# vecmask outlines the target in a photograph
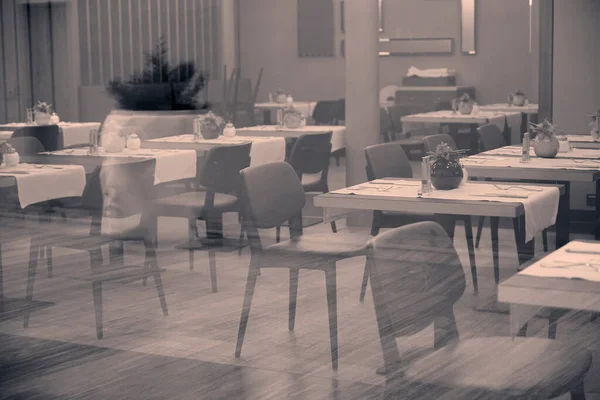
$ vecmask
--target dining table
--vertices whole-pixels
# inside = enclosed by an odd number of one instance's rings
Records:
[[[530,246],[536,234],[555,224],[558,230],[564,229],[565,218],[558,218],[560,201],[565,195],[564,185],[551,185],[537,184],[517,185],[509,183],[465,182],[459,188],[452,190],[435,190],[428,193],[420,193],[421,181],[416,179],[392,178],[383,178],[337,190],[315,197],[314,202],[315,206],[324,208],[324,221],[329,222],[333,215],[339,217],[340,209],[349,212],[360,210],[386,211],[390,212],[435,215],[451,237],[453,237],[455,220],[459,217],[465,221],[465,231],[474,290],[477,294],[478,287],[471,221],[471,217],[485,216],[511,219],[516,227],[515,234],[520,263],[526,262],[533,256],[533,252],[521,251],[526,246]],[[497,271],[499,261],[497,237],[493,244],[494,267]]]
[[[101,124],[98,122],[61,122],[57,123],[63,138],[63,143],[64,147],[89,143],[89,131],[93,129],[99,130]],[[31,124],[23,123],[0,124],[0,139],[5,140],[10,138],[15,130],[29,126]]]
[[[521,113],[521,123],[519,132],[513,132],[512,131],[513,137],[510,144],[522,143],[523,133],[528,132],[529,122],[537,124],[538,120],[539,105],[534,103],[530,103],[520,106],[512,105],[514,104],[506,103],[498,103],[479,106],[481,111],[498,112],[503,112],[508,113],[517,112]],[[518,133],[520,136],[514,135]]]
[[[251,149],[250,153],[251,161],[250,165],[253,166],[274,162],[284,161],[286,148],[285,139],[281,137],[241,136],[227,137],[222,135],[214,139],[207,139],[199,138],[191,134],[185,134],[181,135],[171,136],[153,139],[142,142],[142,148],[155,149],[179,149],[196,150],[198,157],[203,157],[214,147],[240,144],[251,143]]]
[[[257,125],[259,126],[246,127],[237,129],[235,132],[243,136],[274,137],[293,138],[297,138],[303,135],[313,134],[332,133],[331,142],[332,146],[331,151],[333,153],[345,148],[345,141],[346,127],[342,125],[307,125],[297,128],[287,128],[283,126],[271,125]]]
[[[570,185],[575,182],[594,183],[596,196],[594,227],[595,238],[600,238],[600,160],[592,158],[573,158],[566,153],[561,153],[555,158],[541,158],[534,155],[526,162],[521,162],[521,158],[512,153],[512,148],[494,149],[492,155],[488,152],[464,158],[461,161],[468,174],[469,178],[488,180],[546,183],[551,183],[564,185],[567,195],[561,197],[560,209],[565,211],[560,213],[559,218],[568,219],[563,223],[564,229],[556,230],[556,248],[561,247],[570,241],[569,223],[568,225],[570,207]]]
[[[255,103],[254,108],[258,110],[262,110],[263,114],[263,124],[269,125],[272,121],[272,112],[282,109],[288,106],[287,102],[279,103],[281,102],[263,102]],[[316,101],[294,101],[292,104],[294,108],[302,113],[306,119],[311,118],[314,109],[317,103]]]
[[[470,128],[468,149],[471,153],[475,153],[479,152],[479,139],[477,133],[477,128],[482,125],[489,124],[495,124],[503,133],[508,142],[512,142],[513,132],[519,132],[521,124],[521,114],[518,112],[499,112],[485,111],[473,112],[470,114],[463,114],[450,110],[431,111],[430,112],[408,115],[401,117],[403,128],[405,135],[411,128],[411,124],[438,124],[443,126],[447,126],[450,131],[451,136],[457,137],[460,126],[467,126]]]
[[[15,188],[17,196],[16,201],[19,208],[24,209],[33,205],[56,199],[82,196],[86,182],[85,169],[79,165],[38,164],[22,163],[12,166],[0,166],[0,188],[7,189]],[[23,299],[7,298],[4,294],[2,263],[0,259],[0,321],[20,314],[27,307],[40,308],[49,306],[53,303],[42,301],[35,301],[30,304]],[[12,227],[17,230],[21,229],[20,224],[26,223],[24,219],[13,221]],[[3,220],[4,229],[10,229],[7,222]]]
[[[590,149],[600,149],[600,140],[596,140],[590,135],[576,135],[570,134],[572,135],[567,135],[567,139],[573,148]]]
[[[542,309],[559,310],[575,310],[596,313],[600,312],[600,242],[593,241],[576,240],[538,260],[520,272],[501,283],[498,287],[498,301],[509,305],[510,313],[509,319],[511,336],[523,335],[529,321],[537,315]]]

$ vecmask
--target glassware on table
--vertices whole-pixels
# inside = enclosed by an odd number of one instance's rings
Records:
[[[526,132],[524,135],[522,147],[522,153],[520,162],[524,163],[530,161],[530,133]]]
[[[27,108],[26,111],[26,121],[28,125],[30,125],[34,123],[34,113],[33,108]]]
[[[421,169],[421,187],[418,192],[418,196],[422,196],[425,194],[432,192],[431,175],[431,166],[432,156],[426,156],[422,158]]]
[[[98,154],[99,142],[99,140],[98,129],[93,128],[95,129],[90,129],[89,134],[89,149],[88,153],[91,154]]]
[[[458,101],[457,99],[453,99],[452,102],[452,114],[456,114],[458,110]]]
[[[559,142],[559,153],[567,153],[572,151],[572,147],[570,144],[566,135],[560,135],[558,136]]]

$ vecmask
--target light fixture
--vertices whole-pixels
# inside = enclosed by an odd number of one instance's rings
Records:
[[[529,53],[533,52],[532,51],[532,8],[533,0],[528,0],[529,8]]]

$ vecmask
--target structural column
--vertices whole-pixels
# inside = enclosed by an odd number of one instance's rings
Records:
[[[364,148],[379,142],[379,60],[378,49],[379,27],[378,2],[371,0],[350,0],[345,2],[345,61],[346,113],[346,184],[351,185],[361,183],[366,181]],[[361,221],[349,220],[350,225]]]
[[[547,119],[552,120],[553,114],[553,68],[554,54],[553,50],[554,38],[554,0],[544,0],[539,2],[539,99],[539,108],[538,117],[540,121]]]

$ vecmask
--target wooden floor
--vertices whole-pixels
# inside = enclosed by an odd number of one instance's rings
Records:
[[[29,329],[24,329],[20,318],[0,321],[0,371],[0,394],[2,398],[86,398],[277,399],[377,399],[384,379],[375,372],[383,363],[370,289],[363,305],[358,299],[365,258],[349,259],[338,264],[339,371],[331,369],[324,275],[317,271],[301,271],[295,332],[288,331],[288,270],[264,270],[258,281],[241,359],[233,357],[250,252],[217,253],[218,293],[211,292],[207,253],[197,251],[194,271],[189,271],[187,252],[173,248],[187,238],[186,221],[163,217],[159,224],[159,256],[170,314],[163,317],[153,284],[144,287],[141,283],[104,285],[104,340],[96,339],[91,284],[77,279],[89,266],[86,254],[70,256],[66,251],[55,250],[54,277],[48,279],[40,263],[34,298],[55,303],[32,314]],[[464,296],[455,307],[461,338],[509,334],[508,315],[473,311],[474,306],[495,298],[489,230],[485,228],[481,247],[476,253],[481,295],[474,297],[470,281]],[[600,320],[591,323],[588,313],[571,313],[559,322],[557,339],[578,342],[597,352],[599,347]],[[24,242],[3,250],[5,292],[8,297],[24,297],[28,245]],[[517,260],[513,234],[507,223],[500,232],[501,275],[504,279],[515,273]],[[397,340],[401,351],[408,353],[433,344],[432,328],[419,334]],[[586,383],[589,399],[600,399],[600,368],[595,364]],[[456,230],[456,245],[464,266],[468,266],[463,227]],[[530,326],[529,336],[546,337],[547,321],[538,319]],[[343,185],[343,165],[331,169],[332,189]],[[227,235],[236,237],[239,229],[235,215],[227,216]],[[132,245],[125,248],[128,261],[140,260],[142,247]],[[305,234],[328,231],[328,225],[320,224],[306,229]],[[265,233],[272,242],[275,231]]]

